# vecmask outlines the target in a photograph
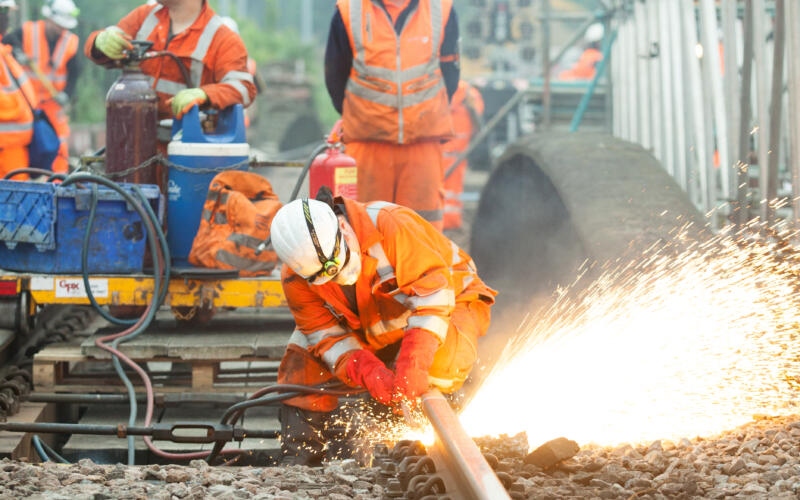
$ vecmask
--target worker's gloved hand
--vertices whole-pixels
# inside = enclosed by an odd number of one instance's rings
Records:
[[[394,384],[394,375],[372,352],[362,349],[351,353],[346,361],[345,368],[346,374],[349,379],[367,390],[373,398],[384,404],[389,405],[392,400],[392,391]]]
[[[110,58],[116,60],[124,58],[123,50],[133,50],[133,45],[129,42],[130,36],[117,26],[110,26],[99,33],[95,40],[95,48]]]
[[[195,105],[199,106],[206,102],[208,99],[206,92],[199,88],[192,88],[179,91],[174,97],[166,102],[171,105],[171,109],[174,116],[179,119]]]
[[[402,341],[396,364],[394,395],[395,400],[400,400],[404,397],[412,401],[429,389],[428,373],[433,361],[435,352],[439,349],[439,340],[431,333],[425,330],[417,328],[411,328],[406,331]]]

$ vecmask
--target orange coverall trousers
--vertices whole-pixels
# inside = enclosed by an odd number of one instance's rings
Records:
[[[412,144],[399,144],[380,142],[349,142],[346,147],[346,153],[355,159],[358,170],[358,201],[387,201],[411,208],[441,231],[443,227],[443,208],[444,204],[443,183],[443,154],[441,142],[435,141],[426,141]]]

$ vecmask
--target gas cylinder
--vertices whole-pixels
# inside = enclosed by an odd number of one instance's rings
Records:
[[[342,122],[340,119],[334,126],[327,140],[328,148],[314,159],[309,170],[309,196],[314,197],[322,186],[328,186],[335,196],[340,196],[351,199],[357,199],[357,169],[355,160],[343,152],[342,135]]]
[[[157,128],[158,98],[147,78],[140,70],[139,61],[153,42],[133,41],[134,48],[122,62],[122,75],[113,83],[106,96],[106,172],[110,174],[122,171],[141,164],[157,154]],[[126,175],[117,181],[145,184],[158,184],[163,194],[166,187],[158,173],[159,165],[155,164]]]

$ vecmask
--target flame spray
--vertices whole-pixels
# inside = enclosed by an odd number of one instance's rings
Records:
[[[800,412],[800,269],[792,248],[739,234],[721,234],[704,243],[691,243],[679,236],[671,243],[652,248],[640,259],[605,271],[583,291],[561,290],[551,308],[526,320],[460,418],[465,428],[472,436],[510,434],[526,430],[531,447],[561,435],[585,444],[592,442],[602,445],[710,435],[744,424],[756,414],[782,415]]]

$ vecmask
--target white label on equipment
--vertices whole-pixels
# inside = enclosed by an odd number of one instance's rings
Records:
[[[56,278],[56,288],[55,292],[56,298],[83,298],[87,297],[85,292],[84,283],[82,278]],[[108,297],[108,279],[90,279],[90,285],[93,295],[98,298],[104,298]]]
[[[178,201],[181,197],[181,187],[176,183],[172,180],[169,180],[168,185],[168,195],[170,201]]]
[[[30,291],[53,291],[54,287],[54,278],[51,276],[31,276],[30,285]]]

